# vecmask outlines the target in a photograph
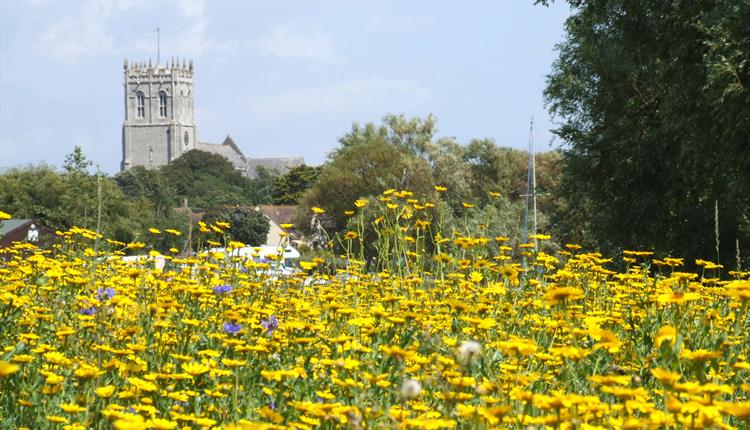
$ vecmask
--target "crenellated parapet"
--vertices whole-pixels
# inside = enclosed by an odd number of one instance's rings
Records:
[[[192,58],[189,60],[172,57],[166,64],[152,64],[151,59],[147,62],[129,62],[126,58],[122,66],[126,76],[133,79],[144,79],[156,77],[171,78],[178,78],[193,79],[194,65]]]

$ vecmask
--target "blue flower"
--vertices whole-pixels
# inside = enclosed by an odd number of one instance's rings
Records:
[[[231,292],[234,288],[232,286],[227,284],[228,285],[223,285],[215,286],[212,291],[216,294],[223,294]]]
[[[238,323],[226,322],[223,325],[224,330],[228,333],[231,334],[235,334],[239,332],[242,328],[242,325]]]
[[[95,314],[96,312],[96,308],[95,306],[91,306],[91,307],[81,309],[77,312],[80,314],[90,316]]]
[[[113,289],[108,287],[106,288],[102,288],[98,289],[97,294],[97,299],[100,301],[105,301],[109,300],[115,296],[117,292]]]
[[[279,321],[277,317],[275,315],[271,315],[268,320],[261,320],[261,324],[266,330],[266,335],[271,336],[272,336],[274,332],[278,329],[279,325]]]

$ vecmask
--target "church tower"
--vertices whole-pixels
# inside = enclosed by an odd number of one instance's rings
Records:
[[[124,66],[124,87],[125,117],[123,125],[122,144],[123,156],[120,170],[127,170],[136,166],[143,166],[149,169],[156,168],[169,163],[184,153],[196,147],[196,128],[194,117],[193,64],[192,59],[186,67],[184,59],[181,64],[173,59],[169,64],[152,66],[151,62],[129,64],[125,59]]]

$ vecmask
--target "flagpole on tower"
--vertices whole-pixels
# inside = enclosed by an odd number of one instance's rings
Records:
[[[160,63],[160,29],[158,26],[155,30],[155,31],[157,35],[157,55],[156,64],[159,65]]]

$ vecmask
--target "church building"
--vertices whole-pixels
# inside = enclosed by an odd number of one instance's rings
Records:
[[[166,165],[189,150],[196,149],[221,155],[228,159],[238,171],[249,177],[255,177],[257,167],[263,167],[278,174],[283,174],[293,167],[304,164],[302,157],[278,158],[248,158],[228,135],[221,144],[198,142],[194,106],[194,67],[192,59],[187,63],[173,60],[166,65],[124,62],[124,91],[125,115],[122,134],[122,148],[123,154],[121,170],[127,170],[136,166],[141,166],[151,169]]]

